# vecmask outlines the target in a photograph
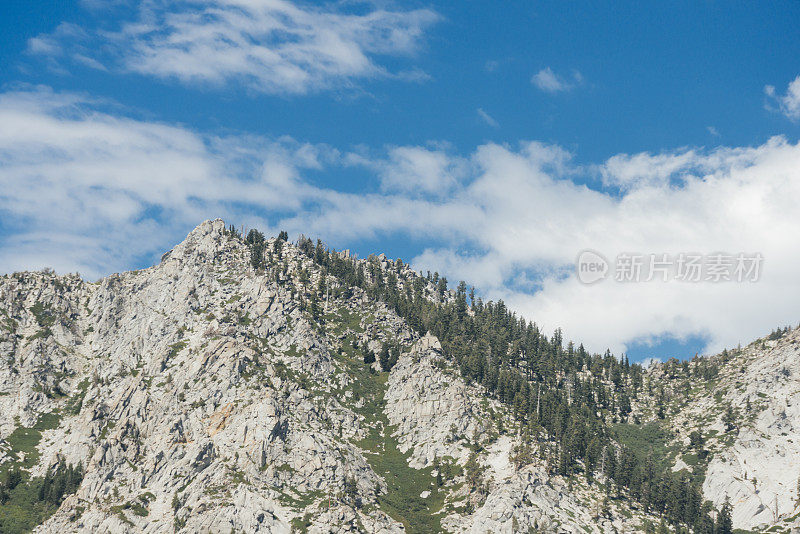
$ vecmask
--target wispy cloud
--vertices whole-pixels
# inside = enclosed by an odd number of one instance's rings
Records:
[[[573,71],[572,76],[569,78],[558,75],[549,67],[546,67],[531,77],[531,83],[541,90],[550,93],[555,93],[569,91],[577,85],[583,82],[583,78],[579,71]]]
[[[274,232],[278,228],[320,237],[339,249],[382,236],[410,237],[427,247],[410,262],[418,269],[438,270],[452,280],[465,279],[493,298],[500,298],[548,331],[558,326],[596,350],[625,350],[626,344],[666,336],[678,338],[700,334],[715,349],[753,339],[795,315],[800,292],[796,271],[800,250],[786,244],[800,232],[800,215],[793,202],[800,197],[800,146],[777,136],[760,146],[619,155],[591,166],[577,166],[564,148],[536,142],[501,145],[487,142],[462,155],[441,145],[386,147],[355,153],[286,138],[268,139],[244,135],[216,137],[168,124],[132,118],[112,107],[77,96],[39,88],[0,94],[0,214],[6,233],[0,244],[0,272],[49,265],[63,272],[77,270],[93,276],[153,261],[202,219],[219,216]],[[748,284],[605,283],[584,287],[571,273],[577,252],[590,247],[611,258],[622,252],[761,252],[765,266],[760,281]],[[371,193],[355,193],[319,185],[318,175],[345,170],[357,164],[380,186]],[[610,189],[583,186],[599,176]]]
[[[478,117],[483,120],[487,124],[495,128],[499,128],[499,123],[490,115],[486,111],[479,107],[477,110]]]
[[[287,95],[308,93],[351,86],[359,80],[383,77],[418,80],[426,78],[424,73],[413,67],[407,71],[393,72],[382,64],[381,57],[412,55],[420,48],[425,30],[440,18],[436,13],[427,9],[396,11],[375,8],[367,3],[367,10],[347,10],[345,6],[333,4],[318,7],[277,0],[254,2],[247,0],[184,0],[176,2],[154,0],[142,4],[132,18],[115,29],[81,28],[71,24],[62,24],[51,34],[37,36],[29,41],[28,51],[53,60],[67,59],[97,68],[118,69],[193,84],[218,87],[229,84],[240,84],[255,92]]]
[[[782,95],[778,94],[774,86],[768,84],[764,89],[765,93],[776,106],[778,110],[791,120],[800,120],[800,75],[789,84],[786,93]]]
[[[718,131],[716,127],[712,126],[707,126],[706,128],[709,134],[713,136],[714,137],[720,137],[721,134]]]

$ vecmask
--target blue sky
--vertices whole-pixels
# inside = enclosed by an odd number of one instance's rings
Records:
[[[3,4],[0,68],[3,83],[28,82],[107,97],[163,120],[212,131],[227,128],[278,136],[288,133],[301,140],[338,146],[424,143],[430,140],[445,140],[464,152],[485,141],[514,142],[520,139],[535,139],[568,147],[579,159],[593,162],[621,152],[657,151],[685,146],[745,145],[761,143],[771,135],[799,132],[778,115],[764,110],[764,84],[785,87],[798,73],[800,5],[796,2],[738,3],[684,2],[656,5],[598,2],[576,3],[566,8],[562,2],[505,2],[501,10],[493,2],[402,3],[435,11],[442,18],[432,24],[414,58],[388,58],[401,68],[417,67],[431,77],[421,83],[400,83],[390,80],[360,82],[357,90],[344,89],[301,97],[260,95],[232,83],[220,90],[200,85],[188,86],[134,74],[110,74],[72,64],[69,76],[52,72],[26,54],[29,39],[53,31],[62,21],[94,27],[115,27],[113,16],[133,11],[120,8],[109,13],[83,8],[85,2],[25,2],[13,0]],[[562,77],[578,70],[585,81],[568,91],[550,96],[531,85],[532,75],[547,67]],[[476,113],[481,108],[498,122],[498,129],[485,124]],[[720,135],[708,133],[711,125]]]
[[[5,271],[49,265],[94,276],[149,265],[203,218],[219,216],[274,231],[280,227],[321,237],[333,246],[404,257],[419,268],[443,271],[450,280],[467,279],[490,297],[503,299],[545,327],[564,326],[569,337],[586,340],[595,349],[627,350],[632,358],[683,356],[748,341],[778,325],[798,323],[792,274],[796,250],[785,250],[798,221],[790,210],[796,200],[800,99],[800,7],[797,2],[748,3],[684,2],[670,4],[527,2],[387,2],[297,3],[253,0],[12,2],[0,5],[0,114],[7,130],[0,133],[0,242],[0,267]],[[588,247],[612,257],[621,252],[765,252],[764,278],[754,285],[604,285],[598,290],[578,285],[569,273],[576,254]]]

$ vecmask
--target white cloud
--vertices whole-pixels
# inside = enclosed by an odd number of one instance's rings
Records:
[[[641,153],[633,155],[624,154],[616,155],[608,159],[601,168],[601,175],[606,186],[614,186],[627,189],[644,185],[667,185],[671,179],[675,179],[680,173],[688,171],[697,159],[697,154],[690,150],[684,152],[653,155],[646,153]]]
[[[40,54],[48,56],[59,57],[64,54],[63,41],[81,41],[87,39],[88,35],[77,25],[70,23],[60,23],[51,34],[42,34],[28,40],[28,51],[35,54]]]
[[[314,7],[283,0],[184,0],[177,2],[155,0],[142,4],[135,20],[123,23],[119,29],[112,31],[95,30],[91,33],[72,24],[61,24],[53,34],[35,37],[29,41],[28,51],[54,59],[65,56],[94,68],[117,68],[146,75],[178,80],[184,83],[219,86],[238,82],[253,91],[274,94],[303,94],[327,89],[351,86],[356,80],[380,77],[397,77],[403,79],[425,79],[425,74],[415,69],[405,72],[391,72],[380,63],[381,56],[410,55],[418,50],[425,30],[439,19],[432,10],[394,11],[374,8],[354,11],[333,5]]]
[[[390,150],[390,160],[381,173],[383,187],[388,190],[417,191],[421,190],[427,193],[446,192],[455,183],[450,160],[442,151],[425,149],[418,147],[397,147]]]
[[[550,67],[546,67],[531,77],[531,83],[543,91],[553,93],[564,92],[570,90],[583,81],[583,78],[580,72],[574,70],[571,79],[557,75]]]
[[[777,94],[775,87],[770,85],[764,86],[765,94],[773,100],[777,104],[779,111],[792,120],[796,120],[800,119],[800,76],[797,76],[788,86],[786,94],[782,95]]]
[[[800,146],[777,136],[760,146],[706,150],[684,149],[672,153],[620,155],[593,166],[574,166],[570,153],[557,146],[528,142],[513,146],[487,143],[462,156],[441,145],[389,147],[374,154],[342,154],[331,147],[303,144],[289,138],[271,140],[240,135],[217,138],[170,125],[122,116],[83,97],[40,89],[0,94],[0,217],[5,231],[0,249],[0,271],[44,266],[96,275],[155,260],[201,219],[219,216],[274,232],[276,228],[323,238],[340,249],[360,240],[402,235],[420,240],[427,248],[411,261],[417,269],[437,270],[453,282],[464,278],[492,298],[500,298],[547,330],[563,327],[567,336],[585,342],[592,350],[624,350],[628,343],[691,336],[707,338],[711,349],[744,343],[780,325],[797,322],[800,251],[793,243],[800,232]],[[760,252],[764,257],[763,275],[757,283],[619,283],[609,280],[587,287],[576,282],[572,267],[578,252],[589,247],[612,259],[619,253]],[[315,174],[359,165],[382,184],[375,193],[350,193],[315,184]],[[581,184],[598,177],[614,188],[591,189]]]
[[[299,209],[296,196],[302,192],[298,171],[318,167],[320,158],[326,157],[326,147],[312,147],[284,139],[271,142],[249,138],[225,139],[204,137],[185,129],[158,123],[140,121],[97,111],[99,104],[77,95],[55,93],[46,88],[0,94],[0,212],[6,234],[0,253],[0,267],[5,271],[50,265],[60,270],[78,270],[90,277],[128,267],[142,257],[156,254],[201,219],[224,214],[246,214],[246,208]]]
[[[443,148],[415,147],[417,146],[389,147],[385,159],[378,156],[352,153],[347,155],[346,162],[351,165],[365,167],[376,173],[380,179],[383,192],[400,192],[407,195],[421,195],[439,197],[450,192],[459,179],[465,172],[465,163],[462,159],[448,155]]]
[[[478,108],[477,111],[479,118],[483,120],[487,124],[495,128],[499,127],[499,123],[490,115],[484,110],[482,108]]]
[[[776,137],[758,148],[722,148],[712,151],[683,150],[672,154],[621,155],[590,169],[574,168],[562,148],[525,142],[517,149],[494,144],[480,145],[470,157],[469,177],[461,180],[446,199],[414,201],[396,196],[349,199],[344,203],[328,203],[317,213],[297,214],[291,224],[339,240],[380,233],[401,233],[446,244],[430,247],[412,261],[416,268],[438,270],[452,280],[465,279],[551,330],[559,326],[597,351],[609,346],[619,354],[629,343],[653,341],[665,336],[680,339],[695,335],[709,340],[710,351],[746,342],[781,324],[796,322],[795,302],[800,295],[800,281],[795,277],[800,251],[789,244],[800,231],[800,215],[792,206],[800,197],[800,146]],[[621,252],[662,253],[760,252],[764,257],[763,277],[756,283],[653,283],[623,284],[609,281],[591,286],[580,285],[572,274],[577,253],[590,247],[613,259]],[[610,179],[626,181],[619,194],[589,189],[570,180],[574,174],[598,172],[602,168]],[[542,289],[531,291],[532,280]]]

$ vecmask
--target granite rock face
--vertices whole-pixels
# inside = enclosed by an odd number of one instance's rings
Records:
[[[745,347],[725,351],[708,359],[719,370],[711,379],[693,378],[687,388],[682,385],[675,388],[687,392],[672,395],[669,412],[664,422],[673,432],[675,446],[687,454],[676,456],[673,471],[701,469],[702,465],[684,459],[696,459],[697,451],[690,446],[690,433],[695,432],[704,437],[704,452],[708,454],[702,487],[704,496],[719,508],[727,500],[731,503],[734,528],[761,531],[773,528],[777,531],[800,529],[798,483],[800,479],[800,330],[792,329],[773,339],[759,339]],[[686,379],[670,377],[669,364],[660,364],[652,367],[648,374],[652,384],[686,383]],[[656,395],[642,398],[642,404],[657,404]]]
[[[800,332],[795,329],[778,340],[757,342],[744,349],[727,364],[717,389],[717,398],[705,398],[705,405],[720,401],[734,408],[736,426],[728,432],[733,438],[713,459],[709,465],[703,489],[706,497],[719,505],[728,497],[733,507],[733,520],[736,528],[751,529],[770,526],[774,523],[786,525],[786,520],[798,513],[798,483],[800,479]],[[725,424],[721,420],[713,422],[721,432],[725,432]],[[800,521],[789,522],[800,528]]]
[[[292,520],[311,510],[326,508],[321,520],[353,525],[366,520],[378,530],[397,531],[398,523],[379,511],[365,518],[334,499],[329,510],[327,496],[339,492],[347,480],[355,480],[361,500],[373,503],[381,482],[353,441],[365,432],[356,414],[332,396],[317,394],[331,389],[338,377],[331,357],[332,341],[317,331],[301,310],[292,284],[268,282],[249,270],[246,246],[225,234],[223,221],[204,222],[154,268],[107,277],[94,285],[41,272],[7,276],[0,283],[0,303],[14,326],[0,341],[6,364],[2,369],[0,431],[7,437],[17,426],[31,427],[42,414],[61,413],[59,427],[44,431],[38,447],[41,461],[31,472],[38,475],[59,460],[84,465],[85,475],[82,485],[40,529],[51,533],[63,529],[90,532],[172,532],[176,527],[191,532],[290,532]],[[284,261],[303,263],[303,257],[287,246]],[[146,503],[146,516],[130,512],[134,503]],[[301,268],[294,263],[286,276]],[[309,501],[301,510],[295,503]]]
[[[83,483],[37,531],[42,532],[432,532],[636,532],[646,520],[659,522],[621,500],[603,506],[605,492],[598,485],[549,475],[536,449],[531,463],[516,466],[511,460],[522,439],[512,415],[477,386],[464,382],[433,335],[418,335],[385,304],[372,300],[362,289],[345,287],[292,244],[267,240],[266,269],[253,270],[247,245],[218,220],[203,222],[153,268],[113,275],[94,283],[49,272],[17,273],[0,277],[0,462],[24,465],[34,477],[60,462],[83,465]],[[764,359],[756,347],[742,356],[748,360],[743,389],[730,388],[723,394],[728,403],[741,404],[747,397],[761,410],[750,426],[743,425],[731,446],[714,454],[703,490],[718,504],[727,494],[733,500],[737,527],[766,521],[773,494],[777,494],[781,517],[793,511],[798,459],[798,358],[795,333],[768,347]],[[365,351],[378,352],[386,342],[399,347],[399,358],[389,374],[362,362]],[[370,260],[378,268],[395,273],[401,290],[415,275],[408,267],[378,257]],[[42,435],[31,451],[16,450],[11,433],[36,426]],[[473,488],[465,482],[464,468],[471,458],[481,473]],[[703,410],[710,396],[681,411],[674,421]],[[427,299],[446,299],[430,283],[422,290]]]

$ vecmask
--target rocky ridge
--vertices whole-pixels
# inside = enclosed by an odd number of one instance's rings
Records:
[[[688,378],[674,362],[653,365],[648,371],[651,395],[642,397],[638,411],[643,420],[654,419],[655,407],[662,398],[669,407],[664,423],[673,432],[675,453],[673,469],[704,472],[703,492],[706,498],[720,507],[728,498],[732,507],[734,528],[757,531],[786,532],[800,530],[800,408],[800,329],[794,328],[773,339],[765,338],[709,358],[696,359],[685,367],[689,370],[711,364],[715,370],[712,376]],[[702,447],[692,446],[690,436],[693,432],[702,437]],[[665,398],[654,392],[657,387],[668,389]]]
[[[509,410],[466,382],[445,358],[434,335],[419,336],[392,311],[357,288],[344,287],[290,243],[267,240],[268,260],[264,271],[253,270],[247,245],[219,220],[204,222],[152,268],[107,277],[96,283],[48,272],[16,273],[0,279],[0,467],[20,466],[34,478],[60,462],[84,466],[81,484],[37,530],[41,532],[510,532],[635,532],[659,521],[622,499],[608,503],[601,485],[551,475],[534,448],[532,460],[518,465],[512,460],[523,439]],[[759,480],[759,491],[791,489],[791,476],[769,479],[779,457],[794,460],[792,415],[795,403],[795,362],[785,377],[748,390],[753,401],[781,399],[785,406],[768,401],[770,414],[754,421],[756,435],[740,432],[732,448],[718,447],[708,468],[706,495],[717,503],[721,494],[735,495],[743,460]],[[378,351],[388,341],[400,347],[399,359],[389,373],[363,362],[365,351]],[[707,409],[699,392],[670,418],[676,428]],[[738,524],[765,517],[746,495],[733,505]],[[774,362],[796,355],[788,337],[771,347]],[[788,434],[766,457],[769,468],[759,466],[758,455],[784,431]],[[739,389],[726,389],[722,396],[730,403],[741,403]],[[641,417],[652,416],[652,399],[635,408]],[[19,433],[41,438],[31,446],[21,447]],[[652,381],[660,380],[658,365],[649,373]],[[382,270],[395,264],[379,256]],[[781,518],[790,513],[789,502],[782,504]],[[440,298],[433,287],[425,287],[430,298]],[[315,299],[321,303],[316,313],[307,303]],[[752,373],[772,371],[760,368],[755,362]],[[747,356],[756,361],[757,346]]]

